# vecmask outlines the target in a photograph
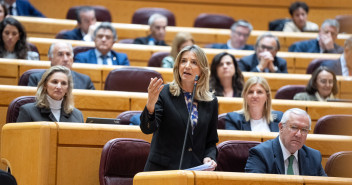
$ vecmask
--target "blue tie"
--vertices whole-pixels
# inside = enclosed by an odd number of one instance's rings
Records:
[[[107,65],[108,64],[107,61],[108,56],[106,55],[101,55],[101,57],[103,61],[103,65]]]

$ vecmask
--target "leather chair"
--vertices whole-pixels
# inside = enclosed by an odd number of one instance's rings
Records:
[[[17,185],[16,179],[11,174],[0,169],[0,179],[1,185]]]
[[[345,33],[352,34],[352,15],[338,15],[334,18],[339,22],[340,26],[339,32],[341,33]]]
[[[111,14],[109,10],[103,6],[89,6],[92,7],[95,11],[97,21],[102,22],[112,22]],[[77,19],[77,13],[76,13],[79,8],[84,7],[82,6],[73,6],[72,8],[71,6],[66,15],[66,19],[78,20]]]
[[[149,8],[141,8],[135,11],[132,18],[132,24],[141,24],[148,25],[148,21],[150,16],[156,13],[158,13],[167,17],[168,21],[168,26],[176,26],[175,22],[176,23],[174,14],[170,11],[164,8],[151,8],[147,7]]]
[[[225,118],[227,114],[228,113],[223,113],[219,115],[218,116],[218,124],[217,129],[225,129]]]
[[[34,73],[38,73],[46,71],[46,69],[30,69],[26,71],[21,75],[21,76],[18,83],[19,86],[28,86],[29,79],[30,75]]]
[[[63,34],[64,36],[65,31],[66,32],[71,30],[65,29],[63,30],[62,30],[58,33],[56,34],[55,39],[64,39]]]
[[[275,95],[275,99],[285,99],[292,100],[296,93],[303,92],[305,91],[306,86],[304,85],[285,85],[278,89]]]
[[[352,115],[328,115],[321,117],[317,122],[314,128],[314,134],[322,134],[341,135],[347,135],[352,136]]]
[[[120,119],[120,122],[119,123],[123,125],[129,125],[130,123],[130,121],[131,117],[137,114],[141,114],[143,112],[141,111],[125,111],[121,113],[117,116],[117,119]]]
[[[75,46],[77,47],[73,47],[73,52],[75,57],[78,53],[79,53],[87,51],[91,49],[93,49],[96,47],[86,46]]]
[[[322,62],[327,61],[329,60],[323,59],[315,59],[311,61],[308,66],[306,72],[306,74],[311,74],[320,66]]]
[[[6,123],[13,123],[17,121],[17,118],[19,114],[19,110],[21,106],[28,103],[32,103],[35,102],[35,96],[21,96],[15,99],[10,103],[8,107],[6,119]]]
[[[325,169],[326,174],[330,177],[341,177],[352,178],[352,151],[342,151],[333,154],[329,157],[326,164]]]
[[[112,70],[108,75],[105,81],[105,85],[104,89],[107,90],[120,91],[141,92],[147,92],[147,89],[151,78],[157,77],[162,79],[162,77],[160,73],[156,71],[143,68],[127,67],[125,68],[120,68]]]
[[[244,170],[249,154],[249,149],[261,143],[259,142],[253,141],[249,141],[229,140],[231,141],[227,141],[220,143],[217,147],[218,151],[217,162],[217,171],[238,172],[243,172],[246,170]]]
[[[283,31],[284,26],[286,23],[287,22],[292,21],[292,20],[288,18],[285,18],[281,19],[276,19],[272,21],[269,22],[269,31]]]
[[[133,185],[133,178],[138,172],[142,172],[144,168],[150,149],[150,144],[144,140],[138,139],[121,138],[117,138],[109,141],[104,145],[101,156],[99,171],[99,177],[100,185]]]
[[[40,61],[40,54],[38,49],[35,44],[34,44],[27,42],[29,49],[29,51],[32,51],[38,53],[39,59]]]
[[[163,58],[171,54],[169,53],[171,52],[165,52],[159,51],[161,52],[155,52],[150,58],[148,62],[148,66],[151,67],[161,67],[162,62]]]
[[[231,27],[235,22],[235,20],[231,17],[226,15],[220,14],[213,14],[203,13],[199,15],[198,16],[195,20],[194,25],[194,27],[209,28],[215,28],[226,29],[230,29]]]

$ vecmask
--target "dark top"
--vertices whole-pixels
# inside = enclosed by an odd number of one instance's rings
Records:
[[[133,42],[133,44],[139,44],[148,45],[149,40],[151,37],[151,35],[146,36],[148,37],[142,37],[136,38]],[[165,46],[169,46],[164,42],[166,41],[156,41],[155,45]]]
[[[90,49],[90,50],[77,54],[74,58],[74,62],[79,63],[84,63],[97,64],[97,59],[95,51],[95,49]],[[125,65],[129,66],[129,61],[127,55],[124,53],[119,53],[112,50],[111,51],[111,56],[112,64],[115,65]]]
[[[277,138],[270,140],[264,142],[250,149],[248,158],[245,169],[246,172],[255,173],[281,174],[285,174],[285,169],[283,155],[279,140],[279,135]],[[298,150],[298,159],[299,171],[300,175],[317,176],[327,176],[321,164],[322,159],[321,155],[319,151],[311,148],[304,145],[301,149]]]
[[[316,53],[321,53],[319,43],[320,42],[316,39],[310,39],[312,40],[308,40],[296,42],[289,47],[289,52],[299,52]],[[344,51],[344,49],[336,44],[334,44],[334,49],[330,50],[326,50],[322,52],[324,53],[343,53]]]
[[[75,107],[71,114],[66,114],[63,110],[63,108],[61,109],[60,120],[56,120],[55,116],[52,113],[50,109],[42,108],[40,108],[35,105],[37,103],[27,103],[29,104],[22,105],[20,108],[19,115],[17,119],[17,122],[25,122],[46,121],[50,121],[57,122],[55,121],[64,122],[76,122],[83,123],[83,116],[81,112],[77,109]]]
[[[81,32],[81,29],[77,28],[76,28],[75,29],[67,31],[63,33],[61,38],[63,39],[74,40],[83,40],[83,36]]]
[[[221,44],[215,43],[217,44],[213,44],[212,43],[211,48],[216,49],[230,49],[227,44]],[[254,50],[254,47],[251,45],[245,45],[244,48],[240,49],[243,50]]]
[[[89,76],[71,70],[73,81],[74,89],[90,89],[95,90],[95,88]],[[37,86],[42,77],[42,75],[45,73],[43,72],[37,72],[39,73],[34,73],[30,75],[29,79],[28,86]]]
[[[251,128],[250,121],[246,121],[245,118],[244,114],[241,114],[237,112],[230,112],[229,114],[228,112],[225,118],[225,129],[230,130],[240,130],[251,131]],[[271,132],[279,132],[279,128],[278,125],[281,120],[283,113],[280,111],[272,111],[273,121],[269,123],[269,127]]]
[[[148,111],[146,107],[142,113],[140,127],[143,133],[148,134],[153,133],[150,152],[145,167],[144,171],[174,170],[179,168],[179,163],[187,124],[188,112],[183,92],[181,92],[179,96],[173,96],[169,91],[169,85],[165,85],[159,96],[159,98],[155,106],[155,110],[153,115],[149,115]],[[209,157],[215,161],[217,154],[216,144],[218,141],[217,127],[218,113],[218,103],[215,96],[211,102],[198,101],[198,122],[194,130],[194,134],[192,136],[192,127],[189,128],[182,167],[184,169],[203,164],[203,160],[205,157]]]
[[[242,70],[240,71],[255,72],[261,72],[259,71],[258,71],[257,66],[259,63],[256,53],[242,58],[241,58],[238,64],[238,67]],[[278,73],[288,73],[287,70],[287,64],[285,59],[276,56],[275,55],[274,60],[273,64],[279,69],[275,72]]]

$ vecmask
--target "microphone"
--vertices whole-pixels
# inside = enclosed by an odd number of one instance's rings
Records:
[[[180,156],[179,170],[181,170],[182,166],[183,159],[184,155],[185,148],[187,137],[188,134],[191,121],[191,116],[194,99],[194,96],[196,88],[199,78],[199,77],[197,74],[195,77],[193,90],[191,96],[191,107],[189,111],[188,119],[187,119],[188,121],[187,122],[185,135],[182,149],[181,158]]]

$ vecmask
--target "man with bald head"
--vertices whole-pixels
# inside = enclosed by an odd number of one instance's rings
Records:
[[[59,65],[64,66],[70,69],[71,71],[74,85],[74,89],[90,89],[94,90],[95,88],[89,76],[76,72],[72,70],[73,58],[73,52],[72,45],[68,43],[62,42],[57,42],[59,43],[54,43],[50,46],[48,54],[48,57],[51,62],[51,66],[54,66]],[[35,73],[30,75],[29,80],[28,86],[37,86],[44,72],[38,72],[40,73]]]

